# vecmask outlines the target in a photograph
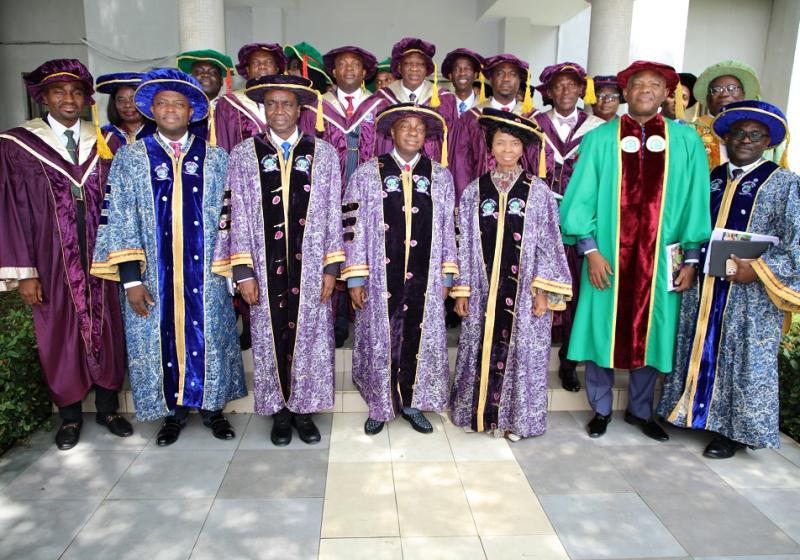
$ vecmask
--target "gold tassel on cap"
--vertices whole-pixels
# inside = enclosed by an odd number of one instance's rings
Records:
[[[211,146],[216,146],[216,128],[215,123],[214,112],[211,107],[211,105],[209,102],[208,125],[208,141]]]
[[[543,134],[540,138],[540,151],[539,155],[538,176],[540,178],[545,178],[547,173],[546,161],[545,142]]]
[[[433,93],[432,93],[430,106],[433,108],[437,108],[440,106],[440,102],[438,86],[438,75],[437,64],[433,63],[434,68],[433,73]]]
[[[482,69],[479,73],[480,86],[479,103],[484,103],[487,101],[486,94],[485,79]]]
[[[675,114],[677,119],[681,120],[685,120],[684,100],[683,89],[681,82],[679,81],[676,87],[675,92]]]
[[[323,106],[323,99],[321,94],[317,91],[317,97],[316,120],[315,127],[318,132],[324,132]]]
[[[97,105],[96,103],[92,105],[92,112],[96,135],[96,147],[98,156],[103,159],[108,160],[112,159],[113,155],[107,144],[100,128],[99,114]]]
[[[596,104],[597,100],[596,95],[594,81],[592,77],[586,75],[586,86],[584,95],[583,100],[586,105],[591,105]]]
[[[441,148],[442,152],[441,156],[440,163],[444,168],[448,167],[448,129],[446,123],[443,122],[443,135],[442,146]]]
[[[790,139],[790,135],[788,127],[786,127],[786,135],[783,143],[784,147],[784,150],[781,156],[780,160],[779,165],[785,169],[789,170],[788,151]],[[778,148],[776,145],[776,149]]]
[[[528,69],[527,74],[527,78],[525,86],[525,90],[522,108],[523,115],[526,115],[533,111],[533,106],[532,95],[530,90],[531,74],[530,69]]]

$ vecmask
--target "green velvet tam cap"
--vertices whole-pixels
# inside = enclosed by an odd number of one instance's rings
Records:
[[[209,62],[217,65],[220,69],[222,76],[226,76],[229,71],[233,71],[234,67],[232,60],[229,56],[212,49],[204,49],[184,52],[177,55],[177,65],[180,70],[187,74],[191,74],[192,66],[198,62]]]
[[[741,82],[746,99],[759,99],[760,95],[760,83],[755,70],[750,66],[744,63],[732,60],[726,60],[713,65],[707,68],[701,73],[693,87],[693,93],[695,98],[704,102],[708,94],[708,90],[712,81],[721,76],[734,76]]]

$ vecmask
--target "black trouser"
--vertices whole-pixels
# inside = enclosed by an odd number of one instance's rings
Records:
[[[558,354],[560,361],[560,370],[570,371],[574,371],[577,366],[577,362],[567,358],[568,350],[568,340],[562,344],[559,350]]]
[[[183,427],[187,423],[189,415],[192,409],[191,407],[180,406],[176,406],[174,417]],[[211,422],[211,418],[221,413],[221,410],[210,410],[200,409],[199,411],[203,421],[204,425],[208,426]]]
[[[117,412],[118,408],[118,391],[107,389],[94,384],[96,411],[97,417],[103,417]],[[77,402],[63,407],[59,407],[59,416],[65,422],[81,422],[83,418],[82,415],[82,401]]]
[[[335,333],[342,336],[347,337],[349,333],[349,303],[347,291],[342,291],[334,290],[333,297],[337,298],[336,316],[334,326]]]

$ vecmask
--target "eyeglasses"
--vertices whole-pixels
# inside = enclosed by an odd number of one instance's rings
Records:
[[[731,133],[732,138],[740,141],[747,137],[753,142],[758,142],[769,135],[757,130],[753,130],[747,131],[743,129],[739,129]]]
[[[733,94],[738,91],[743,90],[741,86],[733,84],[729,84],[724,86],[720,86],[708,87],[709,94],[714,96],[721,95],[724,93]]]
[[[597,100],[600,101],[614,101],[619,99],[621,94],[617,93],[601,93],[596,96]]]

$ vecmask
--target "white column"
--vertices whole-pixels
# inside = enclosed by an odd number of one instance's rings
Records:
[[[178,4],[179,12],[178,17],[181,51],[205,49],[213,49],[224,53],[226,48],[225,35],[224,0],[179,0]]]
[[[591,0],[591,15],[588,57],[588,71],[590,75],[616,74],[620,70],[628,66],[629,60],[631,28],[633,12],[633,0]]]

